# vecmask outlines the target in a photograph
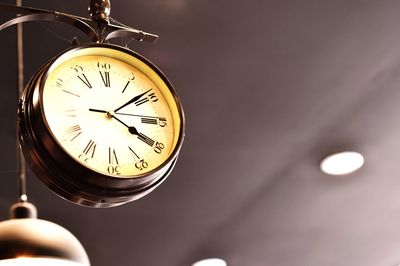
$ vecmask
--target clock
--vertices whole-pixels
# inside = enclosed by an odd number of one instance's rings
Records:
[[[20,101],[18,110],[20,143],[25,156],[32,170],[53,192],[70,201],[84,206],[99,207],[111,207],[135,200],[149,193],[165,179],[175,165],[184,137],[184,116],[180,102],[171,84],[162,72],[153,64],[135,52],[115,45],[98,43],[73,47],[48,62],[31,78],[24,91]]]

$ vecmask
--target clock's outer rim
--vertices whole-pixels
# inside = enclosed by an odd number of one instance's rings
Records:
[[[184,138],[185,120],[183,109],[179,98],[172,84],[163,72],[154,64],[149,60],[141,55],[133,51],[117,45],[112,44],[94,43],[89,43],[70,48],[61,53],[52,60],[45,69],[43,75],[44,77],[40,80],[39,89],[40,93],[39,102],[40,106],[39,108],[43,111],[43,106],[42,97],[44,82],[46,81],[48,73],[47,71],[51,69],[53,63],[57,61],[57,59],[64,55],[68,53],[72,53],[76,51],[81,49],[98,47],[103,48],[108,48],[118,50],[124,53],[127,53],[143,62],[153,70],[162,80],[166,84],[172,95],[176,105],[180,119],[179,137],[175,146],[168,159],[158,167],[153,170],[146,173],[145,174],[135,175],[134,179],[139,179],[139,178],[148,176],[162,168],[170,161],[177,156],[182,146]],[[105,175],[111,178],[121,179],[114,175]],[[45,121],[47,128],[49,128],[46,121],[44,113],[42,113],[44,122]],[[57,139],[53,136],[52,134],[53,139]]]
[[[119,205],[139,198],[149,193],[165,179],[171,171],[175,163],[183,142],[184,137],[185,119],[181,103],[172,85],[163,73],[151,61],[136,53],[119,46],[110,44],[86,44],[70,48],[52,59],[38,71],[28,84],[22,96],[19,113],[20,135],[21,145],[28,163],[39,178],[55,193],[68,200],[81,205],[95,207],[109,207]],[[54,62],[61,56],[78,50],[93,47],[101,47],[119,50],[137,58],[154,70],[167,86],[175,100],[180,118],[179,136],[176,144],[168,159],[163,162],[160,166],[145,174],[135,176],[131,178],[119,178],[115,176],[105,175],[87,168],[65,153],[65,151],[54,137],[47,123],[43,110],[42,94],[45,81],[49,70]],[[33,93],[39,93],[39,97],[33,97]],[[37,98],[36,102],[33,98]]]

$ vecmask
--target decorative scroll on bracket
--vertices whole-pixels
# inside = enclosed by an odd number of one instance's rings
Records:
[[[41,9],[4,4],[0,4],[0,12],[7,13],[16,17],[0,25],[0,30],[19,23],[35,21],[56,21],[71,25],[84,33],[94,42],[103,43],[115,38],[128,38],[140,41],[155,42],[159,36],[139,30],[138,30],[125,25],[115,20],[109,16],[111,4],[109,0],[90,0],[89,9],[90,18],[86,18],[60,12]]]

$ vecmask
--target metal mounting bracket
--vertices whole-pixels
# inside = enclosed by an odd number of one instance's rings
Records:
[[[139,41],[145,41],[154,43],[158,39],[157,35],[132,28],[121,23],[115,20],[109,16],[110,12],[110,0],[90,0],[89,9],[90,18],[85,18],[61,12],[35,8],[3,4],[0,3],[0,11],[14,16],[16,17],[0,25],[0,31],[8,27],[19,23],[37,21],[56,21],[70,25],[81,31],[89,37],[91,41],[96,42],[103,43],[115,38],[130,38]]]

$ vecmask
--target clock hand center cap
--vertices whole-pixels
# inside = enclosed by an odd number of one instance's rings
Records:
[[[111,118],[110,119],[114,117],[115,116],[115,112],[113,111],[108,111],[106,112],[107,118]]]

